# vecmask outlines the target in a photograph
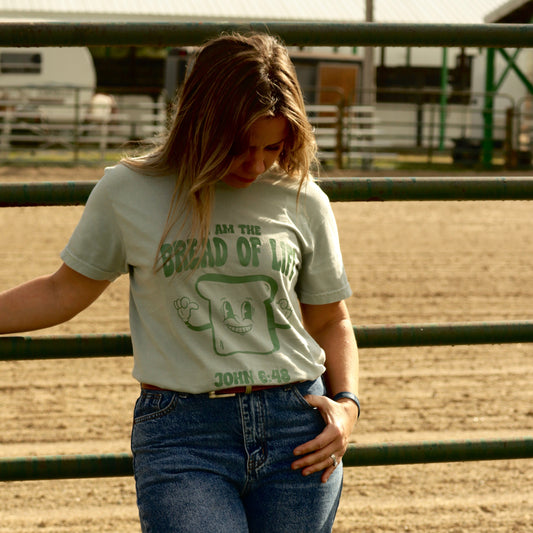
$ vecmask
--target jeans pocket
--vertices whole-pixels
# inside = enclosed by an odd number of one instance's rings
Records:
[[[170,413],[175,409],[178,403],[178,393],[171,391],[155,391],[142,389],[134,409],[133,423],[138,424],[148,420],[152,420],[157,418],[161,418]]]
[[[298,400],[299,404],[300,404],[309,410],[317,411],[317,408],[313,406],[306,400],[304,396],[308,394],[323,394],[323,392],[308,390],[307,389],[304,391],[300,390],[300,386],[297,384],[292,385],[291,389],[294,397]]]

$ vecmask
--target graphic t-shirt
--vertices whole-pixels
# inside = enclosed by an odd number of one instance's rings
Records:
[[[172,390],[197,393],[245,385],[277,384],[315,379],[324,372],[324,352],[304,328],[299,304],[325,304],[341,300],[351,295],[341,257],[335,220],[327,197],[313,181],[306,182],[298,196],[298,185],[288,178],[268,172],[247,188],[235,189],[221,182],[217,184],[209,235],[204,249],[187,233],[188,217],[184,210],[160,246],[174,188],[174,178],[146,176],[120,165],[108,169],[91,194],[81,219],[61,257],[68,266],[91,279],[111,280],[128,273],[130,280],[130,324],[134,355],[133,375],[140,381]]]

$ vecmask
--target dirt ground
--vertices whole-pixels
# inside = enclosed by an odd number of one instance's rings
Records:
[[[334,204],[346,265],[355,295],[348,302],[353,322],[360,325],[401,323],[491,321],[530,319],[533,293],[533,204],[525,202],[393,202]],[[362,417],[352,437],[358,443],[520,437],[533,435],[533,344],[374,349],[360,349]],[[533,532],[533,464],[530,459],[485,462],[346,468],[344,492],[334,532]],[[131,358],[0,362],[0,457],[128,452],[132,408],[139,388],[131,376]],[[0,533],[73,533],[139,533],[133,482],[130,478],[17,482],[0,484]],[[57,268],[59,254],[80,216],[82,207],[42,207],[0,209],[0,290]],[[38,335],[127,332],[127,282],[121,278],[90,308],[65,325],[42,331]],[[4,168],[0,168],[0,181],[22,180],[95,179],[102,174],[100,168]]]

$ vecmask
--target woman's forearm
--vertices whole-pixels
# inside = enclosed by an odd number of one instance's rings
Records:
[[[61,323],[72,317],[63,306],[54,283],[50,276],[44,276],[30,281],[0,294],[0,333],[14,333],[26,331],[31,331],[48,327]]]
[[[327,332],[323,335],[319,342],[326,354],[326,375],[328,390],[331,397],[340,392],[348,391],[358,395],[359,374],[358,369],[359,363],[357,346],[351,322],[349,319],[345,319],[330,327]]]
[[[352,324],[345,303],[342,301],[332,304],[316,306],[308,305],[302,305],[302,309],[305,326],[316,341],[324,349],[326,356],[326,376],[329,394],[333,396],[342,391],[348,391],[358,395],[358,352]]]
[[[109,281],[98,281],[87,278],[63,265],[58,271],[53,274],[34,279],[0,294],[0,333],[4,334],[31,331],[48,327],[67,321],[95,300],[108,285]]]

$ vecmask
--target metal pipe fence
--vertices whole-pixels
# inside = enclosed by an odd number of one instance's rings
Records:
[[[482,176],[452,177],[399,177],[325,178],[319,179],[318,183],[332,201],[347,202],[382,201],[445,201],[488,200],[496,201],[503,200],[533,200],[533,176]],[[7,183],[0,184],[0,207],[49,206],[83,205],[97,181],[70,181],[64,182]]]
[[[161,46],[198,44],[222,31],[268,31],[280,35],[288,45],[369,46],[450,46],[533,47],[533,25],[480,25],[326,24],[260,22],[240,23],[47,23],[0,23],[0,46],[25,46],[150,45]],[[531,177],[501,178],[412,178],[324,179],[320,184],[333,201],[410,200],[504,200],[533,199],[533,181]],[[533,457],[533,438],[526,437],[518,439],[358,445],[350,445],[344,460],[347,466],[406,464],[427,462],[474,461]],[[410,325],[385,327],[355,327],[360,347],[430,345],[435,344],[533,342],[533,323],[527,322],[507,323]],[[0,480],[45,479],[132,475],[131,457],[126,453],[91,456],[61,456],[1,459],[0,464]],[[131,355],[131,340],[128,335],[114,336],[95,335],[90,337],[79,336],[62,338],[6,337],[0,339],[1,358],[5,360],[81,356],[92,357],[100,355]],[[0,206],[44,205],[83,205],[95,182],[60,184],[5,184],[0,187]]]
[[[162,134],[166,128],[168,108],[162,90],[157,102],[147,97],[131,101],[121,101],[119,105],[114,96],[95,93],[92,87],[51,86],[0,86],[0,162],[22,161],[30,156],[36,162],[49,160],[54,153],[66,157],[71,153],[72,163],[88,158],[104,160],[109,153],[116,157],[117,152],[132,144],[136,145],[143,140]]]
[[[330,178],[319,180],[320,185],[332,201],[459,200],[533,200],[533,176],[517,177],[431,178]],[[354,331],[360,347],[365,348],[533,342],[533,320],[519,322],[426,324],[409,324],[386,326],[355,326]],[[383,444],[369,445],[351,445],[344,458],[345,466],[364,466],[414,463],[491,460],[533,457],[533,439],[527,437],[522,439]],[[131,338],[129,334],[111,335],[94,334],[44,337],[24,336],[0,337],[0,361],[94,357],[132,356]],[[127,453],[86,456],[24,457],[0,459],[0,481],[31,479],[52,479],[76,477],[103,477],[131,475],[131,458]],[[0,184],[0,206],[83,205],[96,182]]]
[[[272,33],[280,36],[289,46],[382,46],[475,47],[533,47],[533,27],[529,24],[415,24],[389,23],[325,23],[260,21],[240,22],[207,22],[130,22],[126,23],[41,22],[0,22],[0,46],[32,47],[37,46],[96,46],[100,45],[143,46],[181,46],[198,45],[222,32],[238,31],[242,32],[259,31]]]
[[[82,22],[0,22],[0,46],[37,47],[58,46],[154,46],[163,47],[197,45],[223,31],[267,31],[278,35],[290,46],[366,46],[489,47],[533,47],[533,29],[531,24],[430,24],[314,23],[269,21],[265,22],[252,21],[248,22],[151,22],[108,23]],[[385,157],[389,158],[395,150],[392,142],[378,135],[369,140],[348,135],[345,140],[348,145],[348,158],[365,159],[368,155],[385,151]],[[433,150],[433,125],[426,127],[428,137],[425,141],[429,150]],[[82,137],[75,134],[68,142],[78,144]],[[111,144],[123,136],[112,134],[108,139]],[[99,131],[93,141],[102,143],[102,135]],[[472,129],[478,138],[477,131],[483,125],[477,124]],[[389,124],[387,130],[392,131],[400,125]],[[416,137],[421,126],[417,125],[413,130]],[[76,151],[73,158],[78,161],[78,155]],[[402,141],[401,136],[391,141]],[[429,114],[433,113],[433,108],[428,108]],[[501,131],[503,126],[498,123],[498,127]],[[449,131],[453,124],[448,124]]]
[[[119,151],[163,133],[170,118],[171,109],[165,102],[165,94],[162,90],[157,102],[145,97],[141,100],[128,101],[128,96],[117,100],[110,94],[93,94],[93,89],[88,87],[51,86],[31,87],[0,85],[0,162],[19,162],[31,157],[34,162],[47,161],[54,157],[66,160],[70,157],[73,163],[116,157]],[[335,94],[337,101],[327,104],[307,103],[306,109],[309,120],[314,129],[320,161],[326,164],[333,162],[340,169],[362,159],[377,161],[396,159],[399,151],[419,153],[426,149],[429,160],[433,151],[448,153],[459,138],[478,143],[477,160],[465,157],[453,161],[462,164],[479,162],[481,139],[483,135],[482,109],[470,102],[446,105],[446,126],[444,131],[436,117],[441,105],[437,103],[442,91],[387,90],[379,89],[377,95],[385,94],[391,98],[410,98],[399,107],[397,103],[382,102],[375,106],[348,105],[348,102],[358,101],[366,91],[359,89],[359,95],[345,95],[339,89]],[[506,133],[507,109],[514,108],[514,103],[509,96],[499,94],[492,96],[498,105],[494,110],[494,139],[501,144]],[[516,108],[514,122],[525,124],[528,119],[526,112]],[[414,103],[411,98],[433,98],[435,102]],[[468,98],[483,100],[485,94],[467,93]],[[441,94],[448,100],[455,93],[447,91]],[[330,94],[331,90],[315,91]],[[438,147],[442,140],[443,148]]]
[[[31,157],[34,162],[62,160],[76,163],[112,159],[122,150],[142,145],[142,141],[163,133],[168,122],[170,109],[162,102],[127,102],[127,98],[111,107],[105,103],[99,108],[87,101],[83,103],[78,95],[67,103],[68,94],[80,93],[81,89],[63,87],[54,89],[66,93],[66,97],[54,101],[43,99],[6,97],[0,100],[0,163],[22,162]],[[367,159],[374,161],[395,160],[400,152],[421,154],[426,151],[428,162],[436,150],[441,154],[451,153],[454,163],[471,164],[479,163],[480,148],[483,131],[481,109],[470,104],[449,104],[446,108],[446,127],[441,140],[439,134],[441,127],[436,118],[440,104],[432,103],[417,104],[406,102],[399,107],[397,103],[380,103],[376,106],[346,105],[344,98],[333,104],[307,104],[306,109],[309,120],[314,129],[317,142],[319,160],[326,165],[334,163],[337,168],[352,167],[358,160]],[[502,145],[505,134],[507,111],[494,109],[494,139]],[[454,147],[456,141],[463,139],[479,145],[477,152],[456,159]],[[529,117],[525,112],[523,118],[517,108],[514,121],[525,124]],[[0,94],[9,92],[10,88],[0,86]],[[111,95],[97,94],[96,96],[113,100]],[[423,91],[428,94],[436,95],[441,93]],[[391,95],[404,93],[387,91]],[[439,148],[440,139],[444,148]]]
[[[469,461],[520,459],[533,457],[533,438],[516,438],[504,441],[496,439],[488,440],[465,440],[433,442],[418,442],[362,445],[350,445],[343,459],[344,466],[352,467]],[[133,474],[131,454],[117,454],[23,457],[0,459],[0,481],[15,481],[78,478],[116,477],[129,476]]]
[[[435,324],[401,324],[391,325],[353,326],[359,348],[409,347],[490,344],[533,343],[533,321],[506,321],[502,322],[482,322]],[[129,356],[133,354],[130,334],[125,333],[120,334],[100,334],[44,336],[10,336],[0,337],[0,361],[30,360],[39,359],[63,359]]]

